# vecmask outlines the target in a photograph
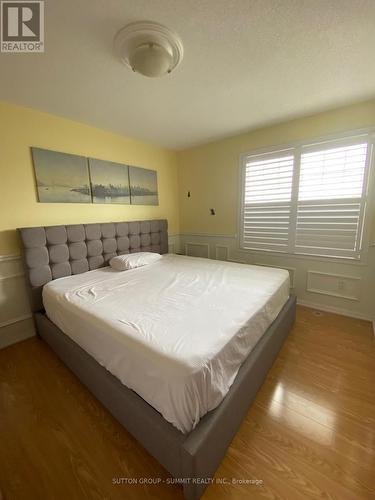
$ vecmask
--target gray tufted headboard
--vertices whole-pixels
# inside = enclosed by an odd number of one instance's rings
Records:
[[[152,220],[146,221],[87,224],[79,224],[63,226],[35,227],[18,229],[21,237],[23,259],[27,280],[30,288],[31,304],[33,312],[43,310],[42,297],[42,289],[45,284],[54,279],[75,274],[80,274],[107,265],[110,259],[117,255],[145,251],[168,253],[168,230],[167,220]]]

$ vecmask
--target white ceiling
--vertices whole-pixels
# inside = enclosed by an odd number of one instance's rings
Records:
[[[42,54],[0,54],[0,99],[31,107],[175,149],[180,149],[268,124],[365,99],[375,95],[375,0],[46,0],[46,52]],[[113,38],[116,32],[126,24],[138,20],[149,20],[162,23],[178,32],[184,44],[185,54],[181,65],[169,76],[159,79],[147,79],[131,72],[116,59],[113,50]]]

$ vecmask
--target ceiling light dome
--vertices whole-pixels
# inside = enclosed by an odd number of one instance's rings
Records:
[[[128,25],[119,31],[115,37],[115,51],[125,65],[129,66],[133,71],[148,77],[160,77],[172,72],[176,68],[183,58],[183,47],[181,41],[177,35],[166,27],[157,23],[149,22],[136,22]]]

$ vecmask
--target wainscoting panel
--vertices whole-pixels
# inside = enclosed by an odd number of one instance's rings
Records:
[[[185,245],[185,254],[189,256],[198,257],[209,258],[210,254],[210,250],[209,245],[208,243],[188,242]]]
[[[168,252],[171,253],[181,253],[180,242],[180,238],[178,234],[176,235],[169,235],[168,244],[169,247]]]
[[[0,348],[23,339],[31,336],[35,334],[28,298],[23,270],[20,258],[20,256],[0,256]]]
[[[374,287],[375,265],[375,247],[370,247],[366,258],[361,262],[304,256],[296,256],[285,254],[272,254],[265,252],[256,252],[243,250],[239,246],[238,236],[232,235],[184,233],[180,235],[181,247],[187,255],[206,257],[244,264],[251,264],[282,268],[290,271],[291,285],[299,303],[308,306],[372,321],[375,319],[375,294]]]
[[[361,278],[356,276],[350,276],[325,272],[318,272],[309,270],[307,274],[307,291],[319,294],[332,296],[355,301],[360,301]]]
[[[220,260],[227,261],[228,259],[229,250],[228,246],[219,245],[215,245],[215,258],[216,260]]]
[[[5,326],[0,327],[0,349],[4,348],[8,346],[34,336],[35,334],[35,329],[33,321],[30,314],[30,317],[25,319],[18,319],[17,321]]]

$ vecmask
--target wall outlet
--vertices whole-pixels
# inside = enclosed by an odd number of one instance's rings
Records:
[[[346,289],[346,285],[345,280],[338,280],[338,290],[340,291],[344,291]]]

